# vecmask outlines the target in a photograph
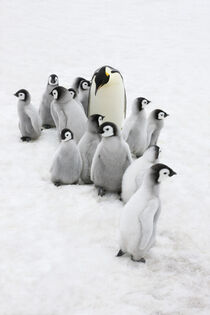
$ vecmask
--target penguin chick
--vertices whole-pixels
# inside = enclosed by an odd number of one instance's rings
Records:
[[[91,82],[81,77],[77,77],[79,78],[76,78],[73,84],[74,89],[77,91],[77,98],[78,100],[82,105],[84,109],[86,115],[88,115],[88,106],[89,94]]]
[[[53,100],[53,96],[50,94],[53,89],[59,85],[59,83],[58,76],[54,74],[51,74],[48,79],[48,82],[44,93],[42,99],[39,110],[40,115],[42,124],[42,127],[46,129],[50,128],[55,127],[55,124],[51,114],[51,103]]]
[[[69,129],[66,128],[61,131],[61,142],[56,153],[50,170],[51,174],[51,179],[53,183],[57,186],[68,184],[76,184],[78,181],[81,173],[82,167],[82,162],[80,154],[76,144],[73,138],[73,132]]]
[[[76,142],[79,142],[86,130],[86,126],[87,118],[82,108],[78,104],[75,100],[75,91],[72,89],[68,90],[61,86],[57,86],[59,87],[54,88],[51,93],[54,99],[51,105],[51,113],[55,123],[57,129],[59,133],[65,128],[71,129],[74,135]]]
[[[29,142],[28,141],[37,139],[40,136],[41,132],[41,124],[39,116],[35,108],[31,103],[31,98],[30,94],[27,90],[23,89],[21,89],[15,93],[14,96],[18,97],[18,108],[19,124],[19,128],[22,136],[20,140]]]
[[[131,163],[132,159],[129,147],[122,137],[117,125],[111,122],[106,122],[101,125],[98,132],[102,135],[102,139],[100,143],[97,147],[93,160],[91,170],[91,178],[95,185],[98,189],[98,194],[102,197],[105,193],[105,191],[120,193],[121,191],[121,187],[122,177],[126,169]]]
[[[159,188],[160,184],[163,180],[176,174],[171,168],[163,164],[155,164],[146,171],[142,185],[130,199],[123,209],[120,220],[120,250],[116,256],[121,256],[126,253],[130,255],[132,260],[140,262],[145,262],[145,256],[149,250],[153,245],[155,241],[156,227],[160,212],[161,206],[159,195]]]
[[[126,120],[123,128],[123,132],[122,133],[125,140],[129,145],[131,151],[134,155],[138,157],[142,156],[144,152],[147,147],[147,136],[146,117],[145,108],[150,102],[150,101],[142,97],[140,97],[135,99],[132,105],[132,110],[131,114]]]
[[[83,136],[80,140],[78,146],[81,156],[83,164],[81,176],[82,181],[86,184],[88,184],[92,183],[90,176],[90,171],[92,162],[96,149],[98,145],[101,140],[101,135],[97,132],[99,132],[99,127],[102,123],[104,118],[105,117],[100,115],[94,114],[96,115],[91,115],[88,119],[87,126],[87,130]]]
[[[127,203],[128,201],[141,185],[142,184],[144,175],[148,168],[149,168],[154,164],[158,162],[159,155],[160,149],[158,146],[154,145],[150,147],[144,152],[143,156],[135,160],[126,170],[123,176],[122,185],[122,192],[121,197],[124,203]]]
[[[157,144],[160,132],[164,125],[164,118],[165,118],[170,115],[160,109],[155,109],[155,110],[151,112],[148,118],[147,129],[147,147]]]
[[[89,116],[93,114],[99,114],[105,116],[105,121],[109,121],[115,123],[121,130],[126,111],[126,95],[122,76],[119,71],[109,66],[104,66],[97,70],[96,70],[91,81],[91,84],[89,97],[88,114]]]
[[[80,108],[84,111],[83,105],[82,104],[79,100],[78,98],[78,94],[75,89],[71,88],[68,88],[68,91],[71,92],[73,98],[77,103]]]

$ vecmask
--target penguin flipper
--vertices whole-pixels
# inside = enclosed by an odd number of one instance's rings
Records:
[[[37,134],[40,134],[41,132],[41,121],[39,117],[37,112],[36,112],[35,108],[34,108],[31,106],[27,106],[26,108],[26,112],[31,121],[32,126]]]
[[[147,246],[149,243],[153,233],[154,225],[154,218],[156,213],[158,209],[158,201],[155,199],[151,199],[153,200],[150,200],[147,206],[141,214],[139,218],[139,219],[141,226],[141,238],[140,242],[139,249],[143,251]]]

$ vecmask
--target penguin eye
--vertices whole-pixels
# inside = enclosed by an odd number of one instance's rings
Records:
[[[147,103],[148,105],[147,100],[143,100],[142,103],[142,105],[147,105]]]

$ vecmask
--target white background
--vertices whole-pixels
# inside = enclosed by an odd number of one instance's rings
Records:
[[[84,1],[51,0],[23,1],[1,0],[0,23],[0,136],[1,146],[0,161],[1,165],[0,238],[0,315],[99,315],[196,314],[210,314],[209,288],[210,215],[207,172],[209,165],[208,141],[209,143],[210,41],[209,29],[210,2],[206,0],[180,0]],[[61,85],[69,87],[76,76],[83,76],[90,79],[95,69],[106,64],[111,65],[121,71],[125,81],[129,107],[134,97],[143,96],[153,101],[147,112],[159,107],[169,113],[159,140],[162,151],[161,161],[173,168],[178,174],[161,187],[162,210],[158,227],[157,245],[150,251],[145,265],[132,262],[128,257],[115,258],[118,248],[118,225],[122,204],[114,194],[99,198],[93,186],[78,186],[54,187],[50,181],[49,172],[53,156],[58,144],[54,129],[43,131],[40,139],[32,143],[22,143],[19,138],[17,110],[17,99],[12,95],[20,88],[27,88],[32,96],[32,102],[38,108],[49,74],[55,73],[59,76]]]

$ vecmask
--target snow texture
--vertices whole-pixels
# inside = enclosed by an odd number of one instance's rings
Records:
[[[208,180],[209,158],[208,144],[209,138],[210,43],[209,28],[210,2],[206,0],[126,0],[52,1],[1,0],[0,27],[0,66],[1,82],[0,95],[1,109],[0,120],[1,162],[0,237],[0,315],[113,315],[117,314],[126,315],[210,314],[209,290],[210,286],[210,218],[208,189],[210,185]],[[167,164],[179,174],[163,185],[161,190],[162,210],[158,225],[156,246],[149,253],[146,264],[133,263],[128,257],[117,258],[119,218],[123,206],[114,193],[99,199],[93,186],[74,186],[54,187],[50,181],[49,170],[58,142],[55,130],[44,130],[40,138],[32,143],[22,143],[19,138],[17,111],[17,99],[12,95],[20,88],[28,89],[32,96],[32,101],[38,110],[49,74],[55,73],[59,76],[60,84],[68,87],[76,76],[83,76],[89,80],[97,68],[107,64],[120,70],[124,77],[129,107],[134,97],[143,96],[151,100],[147,113],[156,108],[161,108],[170,114],[160,135],[159,144],[162,150],[162,162]]]

